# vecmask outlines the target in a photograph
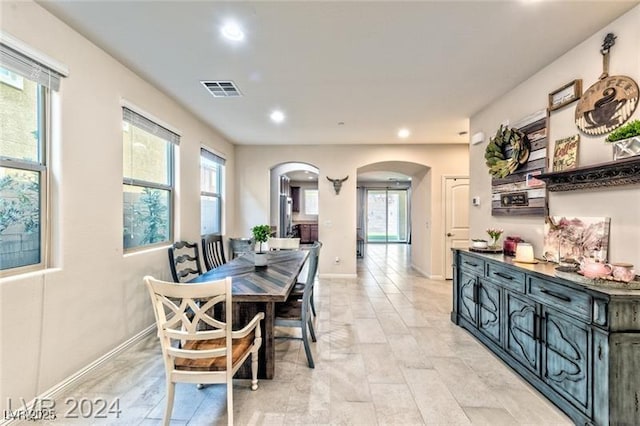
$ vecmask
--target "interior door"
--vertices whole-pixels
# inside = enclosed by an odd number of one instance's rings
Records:
[[[465,177],[447,177],[445,180],[444,201],[445,209],[445,263],[444,267],[446,279],[452,279],[452,264],[453,262],[451,248],[468,248],[469,244],[469,179]]]

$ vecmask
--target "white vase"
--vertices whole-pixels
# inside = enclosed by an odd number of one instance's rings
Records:
[[[614,160],[618,160],[635,156],[640,155],[640,136],[636,136],[630,138],[613,142],[613,154]]]
[[[267,253],[255,252],[254,255],[254,262],[255,266],[266,266],[267,264]]]

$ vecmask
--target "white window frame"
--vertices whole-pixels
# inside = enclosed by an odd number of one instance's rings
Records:
[[[40,255],[37,263],[0,270],[0,277],[9,276],[35,271],[42,270],[49,266],[50,252],[50,204],[51,190],[49,185],[50,163],[49,157],[52,131],[51,126],[51,119],[52,99],[60,86],[61,78],[68,76],[68,69],[63,65],[52,59],[21,41],[5,33],[0,30],[0,64],[4,71],[1,73],[0,84],[7,84],[18,90],[24,90],[24,78],[38,85],[37,97],[38,121],[38,140],[37,144],[38,158],[34,161],[0,155],[0,166],[5,168],[39,173],[39,234],[40,244],[39,249]]]
[[[317,216],[319,213],[319,192],[317,188],[302,188],[303,194],[304,205],[303,207],[304,215],[309,216]],[[317,208],[315,212],[310,212],[308,211],[307,200],[307,192],[315,192],[316,200],[316,206]]]
[[[200,197],[201,207],[203,197],[210,197],[218,199],[218,221],[217,225],[219,234],[223,234],[223,225],[224,199],[225,167],[226,160],[221,156],[204,147],[201,147],[200,156],[200,166],[202,172],[203,164],[202,158],[206,158],[210,161],[218,165],[218,180],[217,184],[218,192],[205,191],[202,185],[202,181],[200,184]],[[202,232],[203,221],[202,214],[200,219],[201,225],[200,227]]]
[[[168,169],[169,183],[152,182],[124,176],[124,166],[123,169],[123,185],[140,188],[147,188],[168,191],[169,195],[168,217],[169,233],[166,240],[158,242],[134,246],[125,248],[123,243],[123,252],[126,254],[146,250],[160,246],[165,246],[173,241],[174,237],[175,207],[175,169],[176,149],[180,142],[180,134],[150,114],[144,112],[128,103],[123,102],[122,110],[123,114],[122,122],[132,126],[137,127],[148,133],[154,134],[164,140],[168,145],[169,150]],[[124,192],[123,190],[123,234],[124,232]]]

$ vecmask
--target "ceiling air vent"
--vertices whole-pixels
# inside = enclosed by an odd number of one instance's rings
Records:
[[[242,96],[238,89],[232,81],[200,81],[210,92],[214,97],[237,97]]]

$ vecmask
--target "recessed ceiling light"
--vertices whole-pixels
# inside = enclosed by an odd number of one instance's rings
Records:
[[[276,123],[280,123],[284,121],[285,120],[285,116],[283,112],[279,110],[274,110],[270,115],[271,120]]]
[[[403,128],[398,131],[397,136],[400,138],[406,138],[410,135],[410,131],[408,129],[404,128]]]
[[[244,33],[238,24],[234,22],[229,22],[222,26],[221,30],[221,34],[226,38],[233,41],[242,41],[244,38]]]

